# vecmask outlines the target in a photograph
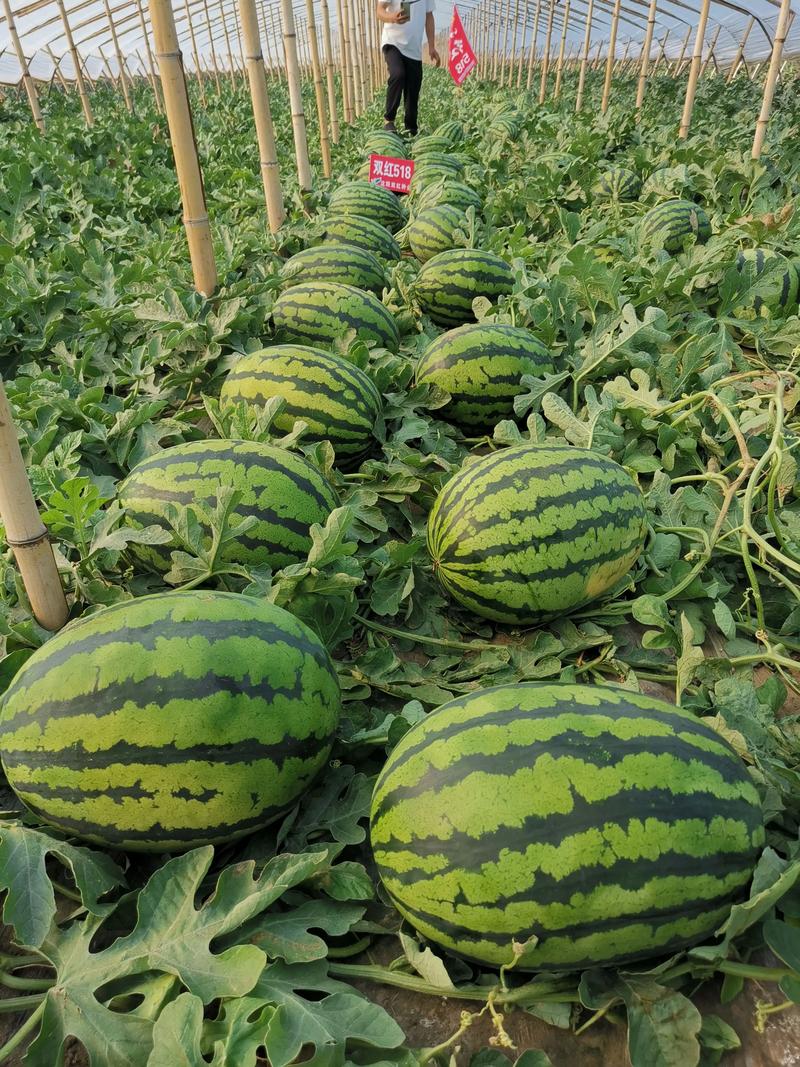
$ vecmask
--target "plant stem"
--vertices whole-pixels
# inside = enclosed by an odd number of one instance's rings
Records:
[[[38,993],[27,996],[0,999],[0,1013],[5,1014],[12,1014],[28,1010],[34,1008],[45,1000],[42,994]]]
[[[426,635],[387,626],[368,619],[356,612],[353,618],[367,628],[386,635],[408,640],[420,644],[457,650],[482,651],[496,651],[500,646],[494,643],[477,641],[473,642],[466,642],[430,637]]]
[[[43,997],[34,1011],[12,1036],[0,1049],[0,1063],[5,1062],[11,1055],[28,1037],[37,1028],[44,1010],[45,1002]]]
[[[45,990],[52,987],[54,983],[54,979],[42,978],[21,978],[7,972],[0,970],[0,983],[7,988],[21,990]]]
[[[347,958],[356,955],[366,950],[372,942],[372,937],[368,935],[361,938],[351,945],[334,947],[329,947],[327,953],[328,959]]]

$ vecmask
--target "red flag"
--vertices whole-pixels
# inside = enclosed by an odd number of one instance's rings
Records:
[[[449,39],[449,69],[451,76],[458,86],[462,85],[477,63],[476,57],[468,40],[460,17],[456,7],[454,6]]]

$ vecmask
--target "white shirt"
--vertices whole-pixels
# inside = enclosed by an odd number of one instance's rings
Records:
[[[381,45],[393,45],[407,58],[421,61],[426,18],[427,12],[433,12],[435,8],[435,0],[416,0],[410,4],[410,20],[401,24],[383,23]],[[389,0],[384,6],[392,14],[399,13],[401,6],[400,0]]]

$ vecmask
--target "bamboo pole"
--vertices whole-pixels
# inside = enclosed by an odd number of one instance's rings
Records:
[[[348,38],[349,60],[353,78],[355,110],[356,116],[360,116],[365,108],[365,101],[363,93],[363,82],[361,74],[361,59],[358,44],[358,28],[355,13],[355,5],[354,0],[342,0],[347,9]]]
[[[689,132],[697,84],[701,63],[705,32],[709,14],[710,0],[703,0],[695,38],[694,48],[681,121],[678,135],[680,139],[686,139]]]
[[[34,122],[40,132],[44,132],[45,126],[34,81],[30,74],[28,62],[24,54],[15,23],[9,0],[3,0],[3,5],[7,26],[21,70],[21,78],[28,100]]]
[[[647,10],[647,27],[644,33],[644,43],[642,47],[642,53],[641,64],[639,68],[639,82],[636,88],[636,108],[637,114],[641,112],[644,99],[644,93],[647,83],[647,70],[650,66],[650,51],[653,46],[653,36],[656,26],[656,5],[659,0],[650,0],[650,6]]]
[[[176,30],[171,0],[149,0],[149,12],[171,140],[183,207],[183,218],[196,289],[204,296],[210,297],[217,285],[217,275],[200,165],[198,157],[186,84]]]
[[[517,65],[516,88],[520,91],[522,84],[522,78],[525,54],[525,32],[528,26],[530,15],[531,0],[525,0],[525,5],[522,22],[523,30],[519,51],[517,58]]]
[[[658,55],[654,64],[652,73],[655,77],[661,62],[665,56],[666,45],[670,35],[670,30],[668,29],[661,42]]]
[[[255,0],[238,0],[239,12],[254,117],[269,226],[272,233],[278,233],[285,217],[274,129],[271,113]]]
[[[226,50],[229,64],[229,68],[228,72],[231,80],[231,85],[235,87],[236,81],[236,68],[233,57],[232,46],[230,35],[227,23],[227,16],[221,3],[219,6],[221,24],[225,41]]]
[[[95,80],[91,74],[88,68],[87,62],[83,59],[79,57],[82,71],[84,76],[94,91],[95,85]]]
[[[598,44],[595,54],[595,58],[592,62],[591,68],[593,71],[598,69],[600,64],[601,59],[602,47],[603,43],[601,39]]]
[[[330,115],[331,131],[331,137],[334,145],[338,145],[340,138],[340,132],[338,119],[335,87],[334,66],[332,46],[328,0],[322,0],[320,9],[322,26],[326,76],[326,83],[328,110]]]
[[[733,81],[740,67],[746,44],[755,22],[755,17],[751,15],[731,65],[726,81],[729,83]]]
[[[584,36],[583,49],[583,53],[580,64],[577,93],[576,98],[576,113],[582,109],[586,74],[589,60],[590,43],[592,28],[592,24],[594,0],[588,0],[588,5],[586,10]]]
[[[201,103],[205,109],[206,103],[205,90],[197,44],[196,36],[189,5],[189,0],[184,0],[184,5],[186,17],[186,21],[189,31],[195,69],[198,82],[198,86]]]
[[[1,378],[0,379],[0,518],[5,529],[5,539],[13,553],[35,618],[46,630],[57,631],[67,622],[69,611],[46,528],[43,524],[29,483],[10,407]]]
[[[103,50],[102,46],[98,44],[98,53],[102,61],[105,71],[106,80],[110,83],[110,85],[119,91],[118,79],[115,75],[108,59]]]
[[[687,29],[678,58],[673,69],[673,75],[677,76],[680,72],[682,68],[684,57],[690,36],[691,32],[691,25]]]
[[[348,35],[347,11],[344,0],[336,0],[337,8],[339,55],[344,117],[346,123],[352,125],[355,120],[355,111],[353,97],[353,82],[347,45]]]
[[[305,117],[303,107],[297,51],[296,35],[292,0],[280,0],[280,7],[283,35],[285,62],[288,84],[299,186],[302,195],[311,191],[312,185],[312,177],[309,160]]]
[[[211,54],[211,60],[214,74],[217,96],[221,96],[221,82],[214,39],[214,32],[211,22],[208,4],[208,0],[203,0],[203,5],[209,39]],[[188,11],[188,0],[186,0],[187,4]]]
[[[319,130],[320,145],[324,178],[331,178],[331,156],[327,114],[315,19],[314,0],[306,0],[308,27],[308,33]]]
[[[137,6],[141,30],[143,35],[148,63],[146,69],[148,70],[157,108],[160,113],[163,109],[158,84],[155,64],[150,41],[150,36],[148,32],[145,17],[142,0],[137,0]]]
[[[569,27],[568,23],[570,12],[570,0],[564,0],[563,21],[561,37],[556,72],[556,78],[554,92],[554,99],[558,99],[560,95],[563,73],[567,34]]]
[[[770,60],[759,117],[757,121],[751,155],[754,160],[758,160],[761,155],[764,143],[778,76],[781,66],[783,50],[791,18],[791,9],[790,0],[782,0],[775,32]]]
[[[133,112],[133,105],[126,74],[124,67],[122,54],[109,2],[109,0],[104,0],[104,6],[108,22],[111,35],[112,43],[118,66],[120,86],[127,110],[131,113]]]
[[[701,66],[699,74],[699,78],[702,78],[706,73],[708,67],[714,55],[714,51],[721,29],[721,25],[717,25],[713,36],[710,42],[706,57]]]
[[[610,98],[614,60],[621,7],[621,0],[615,0],[615,4],[612,18],[606,64],[604,84],[601,105],[601,113],[606,114]]]
[[[624,73],[631,44],[630,38],[626,43],[622,58],[615,64],[617,72],[621,74]]]
[[[516,0],[512,38],[511,53],[509,64],[508,86],[511,87],[514,81],[515,65],[517,61],[517,45],[518,33],[520,22],[520,4],[521,0]],[[526,8],[530,1],[526,0]]]
[[[483,29],[481,62],[482,66],[481,76],[482,80],[486,80],[489,72],[489,54],[490,32],[490,11],[489,13],[488,3],[483,12]]]
[[[550,0],[546,33],[545,44],[542,57],[542,67],[540,83],[539,103],[543,105],[546,94],[546,87],[548,74],[552,32],[556,0]]]
[[[537,48],[538,30],[539,26],[542,0],[537,0],[534,18],[534,22],[529,50],[527,75],[526,82],[526,91],[531,91]]]
[[[361,0],[353,0],[352,6],[355,13],[355,22],[357,29],[358,54],[363,106],[366,110],[370,96],[368,86],[368,58],[362,4]]]
[[[501,22],[501,12],[499,8],[493,13],[491,40],[492,69],[491,78],[492,81],[497,81],[499,52],[498,41]]]
[[[76,83],[87,128],[94,124],[94,117],[85,84],[80,60],[72,33],[64,3],[64,0],[56,0],[65,36],[75,72]]]
[[[53,52],[49,45],[45,45],[45,50],[47,53],[53,64],[54,72],[53,76],[57,79],[66,96],[69,92],[69,87],[60,68],[60,62]],[[52,84],[52,77],[51,79],[51,86]]]

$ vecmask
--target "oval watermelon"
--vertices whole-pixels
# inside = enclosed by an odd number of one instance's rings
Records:
[[[747,280],[748,284],[746,291],[740,294],[732,313],[737,318],[744,320],[768,319],[787,316],[797,310],[800,279],[796,265],[782,254],[773,250],[756,248],[740,250],[736,258],[735,265],[737,272]]]
[[[340,711],[340,695],[336,673],[320,640],[294,616],[267,601],[228,593],[191,591],[155,595],[117,604],[70,625],[33,654],[12,682],[0,705],[0,747],[6,778],[22,801],[39,817],[64,832],[112,848],[164,852],[229,841],[271,823],[296,802],[328,760]]]
[[[641,492],[623,468],[603,455],[567,445],[546,443],[510,447],[462,467],[442,489],[429,516],[427,532],[428,548],[441,584],[460,603],[478,615],[501,622],[525,624],[573,610],[607,593],[626,576],[641,552],[646,531],[645,510]]]
[[[457,208],[450,205],[439,205],[419,212],[405,230],[411,249],[418,260],[423,263],[442,252],[467,243],[467,236],[465,232],[467,225],[466,216]]]
[[[325,224],[325,241],[353,245],[367,250],[380,259],[391,261],[399,260],[402,254],[400,246],[387,228],[374,220],[355,215],[340,215],[329,218]]]
[[[759,795],[742,763],[727,741],[693,714],[648,696],[601,686],[526,683],[489,688],[450,701],[410,729],[393,750],[375,785],[371,809],[371,844],[381,880],[400,912],[425,936],[452,952],[489,966],[514,962],[514,943],[528,946],[517,964],[524,969],[566,971],[600,967],[671,953],[711,936],[746,892],[765,837]]]
[[[511,267],[497,255],[478,249],[454,249],[437,254],[423,266],[415,282],[414,289],[422,309],[438,325],[448,327],[460,325],[475,319],[472,307],[473,300],[480,295],[492,300],[512,291],[514,279]]]
[[[382,406],[380,394],[370,378],[363,370],[341,357],[310,347],[290,345],[279,345],[241,357],[228,374],[221,391],[222,403],[240,402],[260,406],[273,397],[282,397],[286,404],[273,423],[278,430],[289,433],[298,419],[308,423],[307,441],[330,441],[343,465],[357,462],[373,445],[376,424],[380,418]]]
[[[642,234],[644,241],[673,254],[681,251],[688,240],[694,235],[695,243],[704,244],[711,235],[711,225],[707,214],[700,205],[684,200],[669,200],[658,205],[647,212],[642,221]]]
[[[273,320],[276,331],[281,331],[287,340],[316,344],[332,344],[354,329],[359,340],[374,343],[395,352],[399,346],[399,331],[393,315],[377,297],[353,286],[329,282],[318,282],[293,286],[279,297],[273,307]]]
[[[334,190],[329,202],[331,213],[361,216],[375,220],[394,232],[402,227],[405,221],[404,211],[396,195],[388,190],[367,181],[360,180],[345,183]]]
[[[553,359],[547,348],[527,329],[503,324],[480,323],[463,326],[445,333],[431,343],[421,357],[416,370],[416,382],[431,382],[451,394],[451,400],[441,411],[445,417],[471,429],[490,428],[500,420],[514,418],[513,397],[526,392],[520,381],[523,375],[540,376],[553,371]]]
[[[347,243],[326,242],[320,245],[307,248],[289,258],[279,271],[283,290],[299,284],[322,282],[332,282],[350,285],[380,295],[387,284],[386,272],[380,262],[371,252]]]
[[[470,207],[474,207],[476,212],[481,212],[483,205],[481,197],[474,189],[460,181],[452,181],[443,176],[440,180],[433,181],[425,186],[419,193],[415,202],[419,211],[445,204],[454,206],[464,212]]]
[[[256,519],[251,528],[225,544],[220,556],[220,562],[254,566],[268,566],[274,570],[305,560],[311,547],[310,526],[315,523],[323,525],[338,502],[334,490],[316,468],[302,457],[259,441],[207,440],[178,445],[164,450],[135,466],[118,490],[119,502],[126,510],[129,523],[137,528],[156,524],[174,535],[168,544],[130,544],[128,554],[148,568],[162,573],[171,567],[171,552],[180,546],[168,518],[169,505],[181,512],[187,505],[213,512],[220,486],[236,488],[242,496],[230,515],[231,530],[247,519]]]
[[[635,200],[639,197],[642,187],[641,181],[637,174],[629,169],[615,165],[607,168],[603,171],[592,189],[593,194],[596,199],[610,199],[620,201],[630,201]]]

